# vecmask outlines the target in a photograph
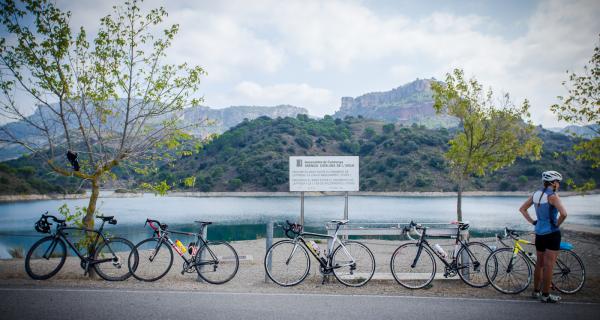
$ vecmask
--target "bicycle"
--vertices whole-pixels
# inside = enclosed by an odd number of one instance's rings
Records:
[[[390,266],[394,279],[402,286],[409,289],[417,289],[424,288],[432,282],[435,276],[437,267],[434,255],[444,264],[444,278],[453,277],[458,274],[463,281],[470,286],[479,288],[487,286],[489,283],[485,277],[483,268],[485,259],[493,251],[486,245],[479,242],[470,242],[460,239],[460,232],[469,228],[469,223],[458,222],[456,235],[450,238],[456,238],[455,247],[451,262],[447,260],[442,248],[434,249],[427,240],[427,228],[412,222],[403,230],[406,235],[412,229],[421,230],[419,241],[415,242],[409,242],[398,247],[392,255],[390,262]]]
[[[494,288],[500,292],[507,294],[517,294],[527,289],[531,282],[533,273],[532,269],[536,264],[536,258],[534,254],[525,250],[523,245],[534,245],[534,243],[520,238],[519,234],[514,230],[505,228],[503,236],[497,234],[497,238],[504,247],[496,250],[489,256],[485,266],[486,276]],[[565,242],[561,242],[561,246],[559,250],[556,263],[553,269],[552,287],[562,293],[567,294],[573,294],[579,291],[583,287],[585,280],[585,268],[581,259],[571,250],[573,246]],[[502,241],[506,239],[513,239],[513,244],[511,247]]]
[[[362,243],[355,241],[340,241],[337,235],[341,226],[346,224],[349,220],[332,220],[331,222],[336,224],[336,229],[333,235],[304,232],[302,225],[286,221],[287,225],[283,227],[286,235],[289,239],[278,241],[269,248],[265,256],[264,264],[267,275],[276,284],[287,287],[299,284],[308,276],[311,264],[308,252],[318,261],[323,278],[322,284],[325,283],[326,276],[333,274],[338,281],[346,286],[357,287],[365,285],[372,277],[375,271],[375,261],[372,251]],[[320,249],[314,241],[306,241],[305,236],[327,238],[331,240],[328,248],[321,253]],[[338,246],[334,248],[337,242]]]
[[[35,280],[46,280],[58,273],[66,261],[67,253],[66,242],[75,254],[79,257],[81,266],[84,270],[84,275],[88,274],[92,267],[99,276],[108,281],[120,281],[125,280],[131,276],[129,269],[125,268],[123,263],[135,246],[126,239],[118,237],[108,237],[103,234],[103,229],[106,222],[112,225],[117,225],[117,220],[112,216],[96,216],[97,219],[101,219],[102,223],[97,230],[77,227],[67,227],[66,221],[45,213],[35,224],[36,231],[43,233],[51,233],[51,223],[47,219],[52,219],[57,225],[54,233],[37,241],[29,250],[25,259],[25,268],[28,275]],[[67,237],[69,230],[85,231],[91,237],[90,233],[96,234],[95,238],[90,245],[85,245],[88,249],[87,255],[82,254],[75,244]]]
[[[198,276],[208,283],[215,284],[222,284],[231,280],[237,273],[239,266],[238,254],[232,246],[226,242],[216,241],[208,241],[201,235],[204,228],[213,223],[204,221],[194,221],[200,225],[200,229],[198,233],[168,230],[168,225],[161,223],[157,220],[147,219],[145,223],[153,229],[153,236],[140,242],[135,246],[134,250],[139,256],[138,262],[130,259],[128,264],[134,278],[143,281],[152,282],[160,279],[168,273],[173,264],[173,248],[184,261],[181,274],[197,272]],[[178,239],[175,243],[170,239],[169,234],[178,234],[196,237],[195,241],[189,244],[187,250]],[[189,258],[185,256],[186,251],[190,254]]]

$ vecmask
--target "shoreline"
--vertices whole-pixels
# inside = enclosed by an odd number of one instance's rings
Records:
[[[176,191],[168,193],[165,197],[193,197],[200,198],[223,197],[253,197],[257,198],[266,197],[298,197],[301,192],[188,192]],[[84,199],[88,198],[88,193],[84,194],[38,194],[16,195],[0,195],[0,203],[21,202],[47,200],[63,200]],[[362,191],[358,192],[349,192],[349,196],[357,197],[456,197],[458,192],[435,192],[431,191],[421,192],[401,191],[403,192],[369,192]],[[463,197],[524,197],[530,195],[532,192],[522,191],[467,191],[463,192]],[[142,197],[146,194],[152,193],[116,193],[111,190],[101,190],[100,198],[131,198]],[[559,193],[563,197],[600,194],[600,189],[583,192],[564,191]],[[343,196],[345,192],[305,192],[305,196],[310,197],[333,196]]]

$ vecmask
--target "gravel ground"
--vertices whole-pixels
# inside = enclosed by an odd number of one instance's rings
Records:
[[[234,279],[224,285],[213,285],[196,281],[197,277],[196,273],[180,275],[183,260],[175,255],[174,265],[165,277],[155,282],[142,282],[133,278],[120,282],[108,282],[101,279],[91,279],[84,277],[78,261],[70,257],[60,272],[50,280],[38,281],[29,279],[24,269],[24,259],[0,260],[0,286],[38,287],[49,286],[97,288],[148,289],[216,291],[287,293],[359,294],[465,297],[505,299],[528,299],[530,289],[518,295],[504,295],[489,287],[480,289],[469,287],[457,277],[447,280],[434,280],[431,286],[425,289],[411,290],[403,288],[391,278],[389,262],[392,253],[403,242],[399,241],[374,240],[366,239],[361,240],[374,252],[376,261],[376,277],[364,286],[357,288],[349,288],[339,283],[332,277],[326,284],[321,284],[322,280],[316,261],[312,260],[310,274],[304,282],[294,287],[281,287],[270,281],[266,281],[263,263],[265,252],[265,239],[231,242],[239,255],[248,258],[240,261],[239,271]],[[575,245],[574,251],[583,259],[586,269],[586,282],[584,288],[576,295],[563,295],[564,301],[579,301],[600,302],[600,251],[597,246],[600,242],[600,235],[574,231],[564,230],[563,239]],[[449,252],[453,249],[453,240],[443,239],[438,240],[430,239],[431,243],[438,243]],[[491,245],[497,245],[494,239],[470,239],[474,241],[481,241]],[[438,273],[442,271],[441,262],[437,261]],[[325,244],[319,244],[324,249]]]

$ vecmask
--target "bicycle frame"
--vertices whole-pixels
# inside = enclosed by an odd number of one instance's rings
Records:
[[[323,269],[328,270],[336,269],[347,266],[352,266],[356,263],[354,259],[343,244],[343,242],[337,237],[340,226],[339,223],[333,235],[329,235],[313,233],[309,232],[301,232],[293,239],[294,247],[290,255],[286,261],[286,266],[290,262],[296,251],[297,250],[298,242],[302,243],[319,263]],[[308,246],[307,242],[304,238],[304,236],[310,236],[323,238],[330,239],[330,244],[327,248],[327,254],[325,258],[319,256]],[[337,242],[341,246],[345,253],[352,261],[348,264],[332,266],[333,254],[333,250]]]
[[[453,268],[457,270],[461,269],[468,268],[467,266],[457,267],[456,263],[458,250],[454,252],[452,259],[450,263],[430,245],[426,238],[426,233],[427,229],[424,228],[421,236],[417,244],[419,247],[416,255],[412,265],[410,266],[413,268],[415,267],[422,252],[423,245],[424,246],[428,247],[441,262],[448,268]],[[460,239],[457,234],[456,239],[456,245],[460,244],[461,247],[464,247],[469,256],[473,261],[477,261],[476,257],[473,254],[468,247],[468,242]],[[459,229],[458,233],[461,231]]]
[[[114,260],[115,253],[111,247],[109,242],[102,232],[105,222],[103,222],[98,230],[90,229],[86,228],[70,227],[64,227],[58,224],[55,234],[53,235],[54,239],[53,243],[51,244],[43,255],[44,259],[49,259],[52,253],[56,247],[58,241],[61,239],[66,242],[71,249],[79,258],[82,262],[86,262],[88,265],[92,265],[107,262]],[[63,232],[66,230],[75,230],[87,232],[92,232],[96,234],[93,244],[94,251],[88,253],[87,257],[85,256],[78,250],[76,245],[67,237],[68,233]],[[111,258],[96,260],[92,258],[94,256],[94,252],[97,248],[100,238],[102,240],[113,255],[113,258]]]
[[[158,238],[157,246],[155,249],[154,255],[149,260],[153,260],[156,255],[159,251],[161,247],[162,243],[166,242],[174,249],[185,262],[184,266],[193,267],[198,263],[193,258],[188,259],[175,243],[170,239],[169,234],[178,234],[190,236],[195,236],[195,240],[194,245],[198,248],[198,253],[205,245],[213,260],[218,262],[218,258],[207,245],[207,241],[201,235],[205,226],[198,232],[199,233],[168,230],[160,230],[162,229],[155,230],[155,234]],[[213,264],[211,262],[204,262],[197,265]]]

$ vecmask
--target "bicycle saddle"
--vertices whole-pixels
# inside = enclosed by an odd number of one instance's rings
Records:
[[[95,217],[104,221],[109,221],[113,219],[115,217],[113,216],[97,216]]]
[[[350,221],[346,219],[342,220],[331,220],[332,223],[337,223],[339,225],[344,225],[348,223]]]
[[[203,225],[208,225],[212,224],[212,222],[204,221],[193,221],[196,223]]]

